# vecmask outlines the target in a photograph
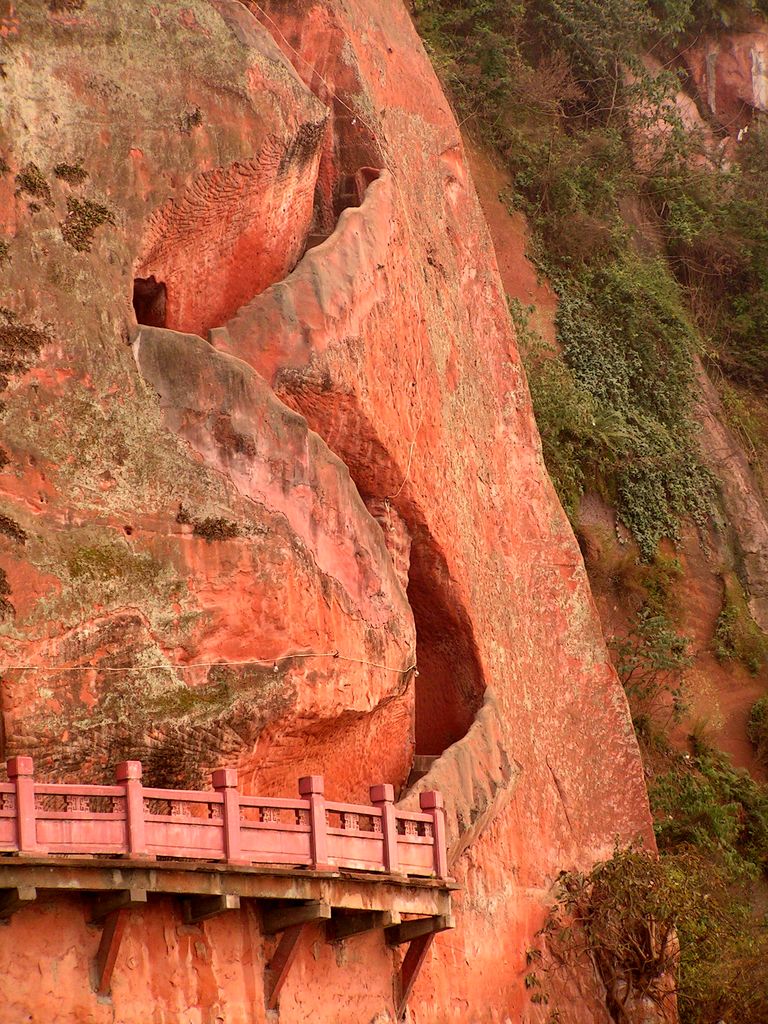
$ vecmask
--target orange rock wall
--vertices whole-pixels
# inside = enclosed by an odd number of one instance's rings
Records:
[[[421,788],[438,787],[447,797],[458,928],[437,938],[410,1002],[412,1022],[544,1020],[524,986],[525,961],[559,870],[590,865],[620,838],[653,841],[641,768],[624,698],[608,659],[577,546],[546,474],[498,270],[452,114],[400,0],[301,0],[295,4],[196,0],[42,5],[21,0],[6,7],[3,154],[11,170],[0,179],[10,260],[3,283],[5,395],[0,499],[2,564],[7,580],[2,628],[2,753],[33,753],[46,776],[106,778],[117,759],[140,755],[157,784],[201,783],[216,764],[234,765],[252,792],[292,792],[298,775],[323,771],[332,797],[364,798],[369,782],[391,781],[412,804]],[[98,941],[77,898],[59,897],[20,912],[0,932],[0,1024],[20,1020],[265,1022],[262,971],[273,942],[262,938],[255,909],[188,928],[168,901],[153,904],[133,918],[116,969],[111,1003],[96,1000],[87,972]],[[392,978],[397,959],[374,934],[329,947],[317,929],[280,996],[280,1021],[381,1022],[393,1020]],[[166,328],[137,325],[130,305],[134,278],[152,275],[168,287]],[[587,976],[568,979],[560,1001],[562,1022],[603,1021],[600,997]],[[105,204],[111,217],[92,231],[90,250],[73,248],[62,228],[74,200]],[[437,757],[427,777],[405,790],[414,752]],[[81,160],[89,178],[76,186],[53,172],[60,161]],[[48,196],[31,194],[30,162],[46,180]]]

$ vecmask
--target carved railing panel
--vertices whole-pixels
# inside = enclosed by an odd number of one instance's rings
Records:
[[[0,851],[30,855],[83,854],[94,856],[119,855],[136,860],[162,858],[220,861],[241,865],[271,864],[326,871],[350,870],[443,877],[447,875],[442,804],[438,794],[422,794],[423,814],[395,810],[391,785],[371,788],[372,806],[325,801],[322,776],[310,776],[300,780],[300,798],[269,798],[242,795],[237,788],[237,775],[231,768],[214,771],[212,791],[167,790],[142,786],[140,762],[123,762],[117,769],[117,786],[35,783],[31,758],[17,757],[8,762],[9,783],[0,783]]]

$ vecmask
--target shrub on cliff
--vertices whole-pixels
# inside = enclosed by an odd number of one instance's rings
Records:
[[[732,166],[726,170],[688,161],[685,153],[670,152],[646,186],[663,222],[673,266],[690,295],[694,311],[712,338],[707,357],[732,379],[763,389],[768,379],[768,213],[764,199],[768,186],[768,124],[759,116],[752,122]]]
[[[753,706],[750,712],[747,729],[748,736],[755,748],[757,755],[761,761],[768,765],[768,695],[759,699]]]
[[[528,345],[524,350],[534,408],[548,468],[566,510],[575,518],[582,492],[597,489],[613,502],[620,518],[634,536],[645,559],[651,560],[662,537],[677,537],[680,520],[687,516],[702,525],[715,509],[715,483],[698,458],[691,406],[693,332],[664,264],[627,253],[605,265],[553,277],[560,301],[556,318],[563,356]]]
[[[637,255],[621,215],[621,203],[635,196],[641,183],[627,140],[630,114],[641,102],[649,118],[669,118],[669,98],[676,79],[650,76],[638,58],[642,46],[661,31],[670,11],[639,0],[530,0],[516,4],[505,0],[415,0],[417,20],[448,73],[448,84],[464,118],[470,118],[506,159],[516,185],[512,203],[524,209],[535,229],[537,258],[559,295],[557,325],[562,354],[528,351],[527,368],[547,465],[565,508],[575,520],[582,492],[593,488],[610,500],[649,561],[662,537],[675,538],[685,516],[703,524],[714,508],[712,483],[699,458],[692,411],[692,359],[699,342],[675,282],[663,260]]]
[[[751,615],[746,597],[740,584],[731,573],[723,578],[724,587],[723,604],[715,625],[713,640],[713,651],[720,662],[739,661],[755,676],[765,664],[768,657],[768,639],[755,622]]]
[[[660,849],[667,852],[693,845],[704,853],[709,853],[730,872],[733,881],[759,877],[768,867],[768,787],[753,780],[746,771],[734,769],[725,755],[699,743],[692,758],[680,754],[666,771],[656,776],[648,790],[656,820],[655,829]]]
[[[746,772],[735,770],[725,756],[699,743],[693,755],[666,754],[666,770],[656,776],[650,790],[660,857],[636,847],[615,850],[613,856],[587,873],[570,872],[561,874],[557,899],[543,932],[554,970],[582,963],[594,965],[607,991],[607,1009],[621,1022],[631,1005],[649,999],[662,1005],[670,989],[677,994],[681,1024],[710,1024],[721,1019],[746,1024],[764,1024],[768,1017],[768,976],[764,969],[768,952],[768,921],[753,895],[756,885],[764,884],[768,862],[768,787],[754,781]],[[545,968],[537,989],[546,992]]]
[[[681,1024],[709,1024],[722,1019],[743,1024],[764,1024],[768,1017],[768,981],[761,969],[768,950],[768,934],[751,912],[744,890],[735,892],[729,871],[692,847],[681,848],[660,858],[641,848],[616,849],[610,859],[596,865],[590,873],[568,872],[560,875],[557,900],[541,934],[550,958],[535,955],[536,964],[550,964],[535,971],[536,991],[547,994],[547,972],[580,966],[594,969],[606,989],[606,1007],[612,1019],[623,1023],[636,1018],[638,1008],[653,1003],[661,1008],[676,995]]]

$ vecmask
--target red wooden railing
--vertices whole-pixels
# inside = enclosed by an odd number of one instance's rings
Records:
[[[141,761],[127,761],[117,766],[115,786],[40,783],[34,780],[32,758],[16,756],[7,762],[9,783],[0,783],[0,852],[34,856],[66,854],[127,856],[134,859],[177,858],[225,862],[234,865],[276,864],[330,871],[343,868],[400,875],[446,878],[448,874],[443,803],[439,792],[420,793],[421,813],[396,809],[392,785],[372,786],[370,806],[325,801],[322,775],[299,779],[299,799],[246,796],[237,791],[237,771],[225,768],[212,772],[213,791],[185,791],[143,787]]]

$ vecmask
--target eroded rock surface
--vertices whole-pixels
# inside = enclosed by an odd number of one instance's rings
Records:
[[[363,799],[369,782],[391,781],[411,803],[420,789],[440,787],[448,803],[458,928],[436,942],[410,1003],[413,1021],[539,1020],[524,985],[525,960],[559,870],[590,865],[619,839],[653,842],[641,768],[626,704],[605,650],[577,545],[546,475],[501,281],[452,115],[400,0],[303,0],[294,4],[200,0],[42,5],[22,0],[4,8],[6,121],[0,141],[9,170],[0,180],[8,246],[0,332],[6,376],[0,501],[3,580],[3,754],[34,753],[45,776],[105,779],[122,756],[142,756],[153,782],[200,784],[220,762],[237,766],[245,789],[292,793],[298,775],[322,771],[332,796]],[[111,1007],[95,1000],[86,969],[96,945],[76,904],[58,900],[18,914],[0,937],[14,964],[4,975],[0,1020],[93,1021],[264,1021],[262,969],[269,952],[252,916],[193,927],[181,926],[170,904],[151,905],[130,927],[116,972]],[[394,956],[374,934],[331,949],[318,933],[282,991],[280,1020],[391,1021]],[[569,980],[562,1021],[603,1020],[599,994],[587,976]],[[56,989],[33,981],[52,929],[61,947]],[[405,792],[414,753],[436,758],[429,773]]]
[[[768,33],[762,20],[756,18],[751,29],[738,32],[722,32],[716,35],[705,34],[685,49],[684,58],[702,102],[720,125],[736,136],[749,127],[754,111],[768,111]]]

